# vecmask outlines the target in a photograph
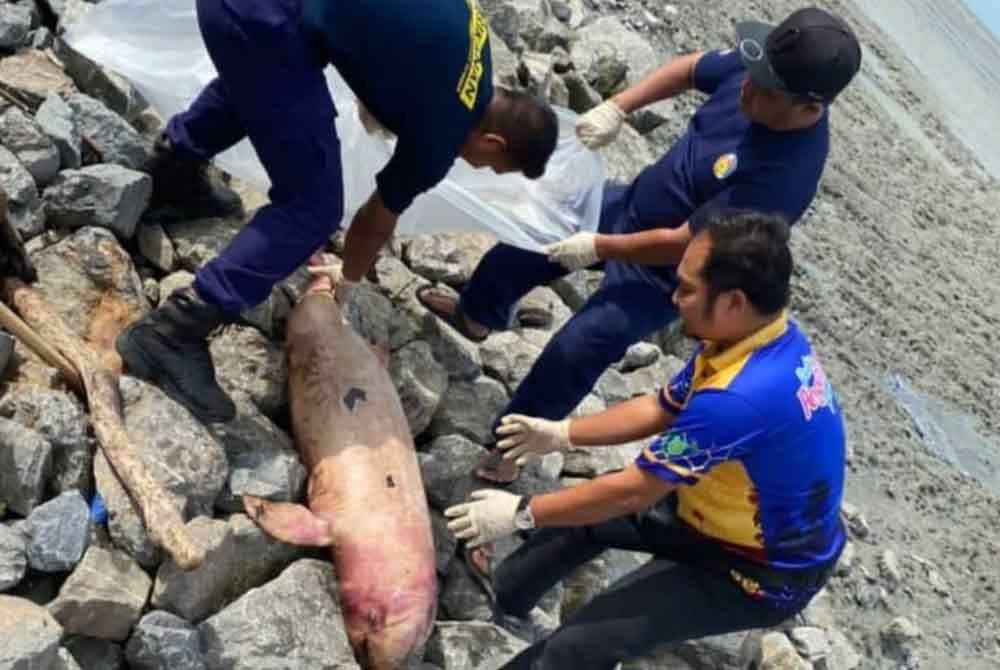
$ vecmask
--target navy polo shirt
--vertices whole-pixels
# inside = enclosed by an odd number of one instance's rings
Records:
[[[377,188],[385,205],[397,215],[407,208],[416,196],[434,186],[446,176],[470,131],[479,124],[493,95],[492,72],[487,22],[474,0],[302,0],[304,26],[365,107],[398,138],[392,159],[376,177]]]
[[[694,86],[710,96],[694,114],[685,133],[659,161],[645,168],[626,191],[623,216],[615,232],[628,233],[659,227],[677,227],[689,221],[694,225],[700,214],[714,207],[737,207],[782,213],[792,224],[802,216],[815,195],[829,149],[828,117],[825,112],[817,123],[806,129],[777,132],[750,121],[739,109],[740,88],[746,72],[739,55],[734,49],[704,53],[695,67]]]

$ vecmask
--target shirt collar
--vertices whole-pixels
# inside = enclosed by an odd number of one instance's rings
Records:
[[[780,316],[737,343],[720,352],[715,353],[715,344],[707,343],[704,350],[703,357],[706,364],[714,373],[725,369],[748,354],[775,340],[786,332],[788,324],[787,311],[782,311]]]

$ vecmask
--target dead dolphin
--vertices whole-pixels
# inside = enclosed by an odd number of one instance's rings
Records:
[[[292,311],[287,328],[290,397],[294,438],[302,461],[310,472],[306,507],[289,503],[274,503],[247,496],[244,501],[247,512],[269,534],[287,542],[313,546],[330,546],[338,581],[338,597],[357,660],[365,668],[375,670],[399,668],[421,652],[435,619],[437,595],[434,549],[428,509],[413,442],[400,400],[386,369],[367,342],[354,332],[343,318],[329,290],[309,292]]]

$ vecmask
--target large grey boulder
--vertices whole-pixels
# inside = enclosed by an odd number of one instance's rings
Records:
[[[73,569],[80,560],[89,543],[90,521],[88,504],[76,490],[66,492],[35,508],[27,519],[27,532],[30,538],[28,552],[29,563],[33,569],[45,572],[64,572]]]
[[[156,268],[162,272],[170,273],[176,268],[176,256],[172,241],[160,225],[153,222],[146,222],[136,228],[136,240],[139,253]]]
[[[194,540],[206,550],[206,559],[202,565],[192,571],[183,571],[170,560],[161,564],[157,574],[151,602],[154,607],[170,612],[192,622],[198,622],[227,605],[250,589],[266,582],[290,562],[297,552],[295,548],[276,541],[267,536],[243,515],[234,515],[228,522],[202,517],[190,521],[187,526]]]
[[[622,577],[640,567],[645,560],[644,555],[620,550],[608,550],[580,568],[563,582],[563,592],[561,612],[564,619],[566,618]]]
[[[810,662],[800,657],[795,647],[786,635],[780,632],[772,631],[754,639],[758,640],[751,657],[751,666],[763,670],[810,670],[814,667]]]
[[[183,619],[164,611],[152,611],[145,615],[136,626],[126,647],[126,657],[132,670],[207,670],[199,645],[198,633],[192,625]]]
[[[448,388],[448,374],[442,365],[435,359],[430,345],[423,341],[412,341],[394,352],[390,360],[389,373],[399,397],[412,434],[417,437],[428,428]]]
[[[558,293],[546,286],[538,286],[523,297],[516,306],[515,318],[524,326],[555,332],[565,324],[572,315],[572,311],[567,307]],[[530,323],[525,322],[530,318]]]
[[[492,624],[476,622],[437,622],[427,645],[426,660],[445,670],[469,670],[475,668],[489,669],[498,668],[510,660],[529,645],[525,642]]]
[[[115,338],[125,326],[145,314],[149,309],[142,283],[131,258],[111,231],[96,227],[88,227],[79,230],[59,242],[31,255],[40,278],[34,287],[49,308],[58,315],[75,335],[90,342],[98,351],[109,352],[113,350]]]
[[[432,534],[435,550],[436,569],[439,576],[443,577],[447,575],[455,557],[455,553],[457,546],[457,541],[447,527],[447,519],[441,514],[435,511],[430,510]]]
[[[169,296],[174,292],[191,285],[194,280],[194,274],[185,270],[182,270],[172,273],[163,278],[159,284],[159,299],[157,305],[162,306]]]
[[[6,591],[18,585],[24,577],[27,569],[27,539],[24,534],[8,525],[0,524],[0,592]]]
[[[48,136],[59,154],[59,166],[64,169],[76,169],[82,165],[82,135],[73,110],[60,95],[52,91],[46,98],[35,114],[35,120],[44,133]]]
[[[617,17],[603,16],[581,27],[571,50],[571,57],[575,66],[599,92],[608,97],[619,89],[639,81],[653,70],[662,65],[665,60],[644,37],[626,27]],[[652,112],[663,118],[672,114],[673,106],[668,102],[660,102],[647,107],[646,112]]]
[[[0,186],[8,196],[8,215],[11,222],[25,241],[43,232],[45,221],[44,206],[39,196],[36,184],[31,174],[11,151],[0,145]]]
[[[254,402],[264,414],[275,417],[288,402],[287,388],[288,376],[286,353],[283,347],[263,336],[260,331],[252,327],[235,325],[226,328],[211,340],[210,349],[220,385],[232,395],[244,395]]]
[[[563,474],[581,477],[594,477],[627,467],[641,452],[649,440],[640,440],[622,445],[606,446],[574,447],[566,451],[563,469]],[[588,394],[571,414],[571,416],[589,416],[604,411],[608,405],[594,394]]]
[[[7,508],[23,516],[27,516],[38,505],[42,502],[46,480],[51,470],[52,458],[52,448],[50,443],[39,433],[7,419],[0,418],[0,499],[6,504]]]
[[[66,75],[61,66],[44,51],[33,49],[23,49],[17,53],[0,59],[0,85],[14,93],[32,107],[38,106],[52,93],[68,96],[76,92],[77,88],[71,79]]]
[[[0,115],[0,143],[14,153],[39,185],[45,185],[54,178],[60,167],[60,156],[59,151],[41,126],[18,107],[10,107]]]
[[[599,152],[606,161],[608,177],[621,183],[633,180],[643,168],[657,160],[659,155],[654,146],[629,125],[624,125],[615,141],[601,148]]]
[[[300,461],[291,438],[279,428],[252,403],[244,397],[237,395],[234,399],[237,407],[236,417],[230,423],[213,426],[212,432],[225,449],[229,470],[225,486],[216,503],[216,507],[227,512],[239,512],[243,510],[242,495],[251,495],[273,501],[301,501],[308,473]]]
[[[58,655],[55,663],[52,667],[52,670],[83,670],[76,659],[64,646],[58,649]],[[113,669],[118,670],[118,668]]]
[[[102,103],[109,110],[129,122],[136,121],[148,105],[136,89],[128,80],[114,72],[102,67],[75,50],[60,37],[54,41],[53,50],[78,88]],[[77,19],[93,5],[89,1],[75,0],[66,0],[66,11],[61,18],[60,26]]]
[[[569,274],[553,282],[550,286],[553,290],[571,310],[577,310],[597,291],[604,279],[604,272],[595,270],[581,270]]]
[[[511,50],[503,39],[491,27],[489,41],[491,49],[494,82],[509,87],[515,87],[518,82],[517,68],[518,64],[516,55]]]
[[[163,487],[186,519],[202,515],[210,516],[215,502],[225,483],[228,469],[225,451],[208,430],[184,408],[170,399],[158,388],[130,377],[123,377],[120,384],[123,401],[126,429],[152,477]],[[95,460],[95,475],[98,489],[104,500],[109,516],[109,531],[114,542],[134,556],[144,566],[151,567],[159,563],[160,553],[151,542],[134,504],[117,479],[104,456],[100,454]]]
[[[101,102],[85,94],[78,93],[68,96],[67,102],[74,112],[82,135],[99,154],[103,163],[110,163],[134,170],[141,170],[147,165],[152,146],[124,119]]]
[[[13,3],[7,2],[0,6],[0,50],[9,51],[16,51],[27,42],[28,35],[32,27],[35,17],[33,4],[27,2]]]
[[[125,670],[122,646],[110,640],[104,640],[78,635],[71,635],[64,640],[63,645],[64,649],[70,656],[72,660],[80,670]]]
[[[521,329],[493,333],[479,346],[484,370],[501,381],[511,390],[515,389],[528,373],[542,351],[550,336],[547,332],[531,329]]]
[[[0,638],[3,642],[0,646],[0,667],[10,670],[34,670],[56,666],[58,662],[60,640],[64,630],[46,609],[26,599],[0,595]]]
[[[93,452],[87,433],[88,420],[82,405],[76,397],[66,392],[50,390],[27,384],[11,384],[0,398],[0,417],[8,418],[35,430],[48,440],[52,447],[52,472],[48,487],[56,494],[76,488],[85,493],[91,491]]]
[[[251,590],[231,605],[198,626],[201,645],[207,667],[220,670],[238,670],[315,668],[319,670],[358,670],[343,624],[341,611],[336,599],[336,585],[331,567],[326,561],[300,560],[290,566],[278,577],[264,586]]]
[[[153,581],[132,558],[121,551],[94,545],[89,548],[82,561],[64,583],[57,598],[49,604],[49,610],[68,632],[105,640],[124,641],[145,607]]]
[[[165,223],[164,228],[174,246],[177,261],[181,268],[193,272],[220,253],[245,223],[245,221],[238,219],[206,218]]]
[[[472,476],[472,472],[479,460],[486,452],[482,447],[459,435],[447,435],[436,438],[429,446],[427,451],[417,454],[428,499],[433,508],[442,511],[448,507],[465,501],[473,490],[488,487],[486,483]],[[509,491],[519,494],[535,494],[557,488],[557,477],[562,465],[562,454],[550,454],[543,458],[531,460],[523,470],[517,481],[508,487]]]
[[[100,164],[61,172],[43,194],[49,225],[75,228],[94,226],[108,228],[124,239],[130,239],[142,214],[148,206],[152,192],[152,179],[144,173],[112,164]]]
[[[443,582],[439,599],[444,616],[439,618],[457,621],[489,621],[492,616],[492,609],[490,599],[471,574],[469,569],[464,562],[457,561],[452,566]]]
[[[460,286],[468,282],[475,268],[483,256],[497,241],[492,236],[484,234],[475,234],[459,233],[415,236],[405,247],[404,259],[413,271],[430,281],[441,282],[454,286]]]
[[[458,381],[451,384],[430,424],[429,434],[433,436],[460,434],[479,444],[489,444],[495,440],[491,427],[498,414],[506,405],[509,399],[502,383],[485,376],[481,376],[472,381]]]

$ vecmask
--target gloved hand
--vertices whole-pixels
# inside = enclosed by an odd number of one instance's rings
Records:
[[[515,517],[521,496],[494,489],[481,489],[470,493],[470,502],[453,506],[445,510],[445,516],[453,520],[447,526],[457,540],[465,540],[468,547],[473,548],[512,534],[516,531]]]
[[[307,271],[314,276],[325,276],[330,279],[335,300],[343,311],[349,303],[352,295],[359,283],[345,279],[342,274],[342,262],[335,256],[331,254],[321,254],[318,263],[307,265]]]
[[[370,135],[378,135],[387,140],[392,139],[393,135],[390,131],[383,126],[379,122],[367,109],[359,100],[357,103],[357,109],[359,118],[366,132]]]
[[[511,414],[503,417],[496,431],[497,436],[506,436],[497,443],[497,447],[505,452],[503,457],[507,460],[516,460],[517,465],[523,467],[531,455],[542,455],[565,450],[572,446],[569,435],[570,419],[554,421],[516,414]]]
[[[577,135],[583,145],[589,149],[597,149],[608,144],[616,138],[626,118],[626,114],[616,103],[609,99],[585,113],[578,119],[575,127]]]
[[[579,232],[559,242],[547,245],[543,248],[550,260],[560,264],[569,270],[573,271],[586,268],[600,261],[596,248],[596,233]]]

